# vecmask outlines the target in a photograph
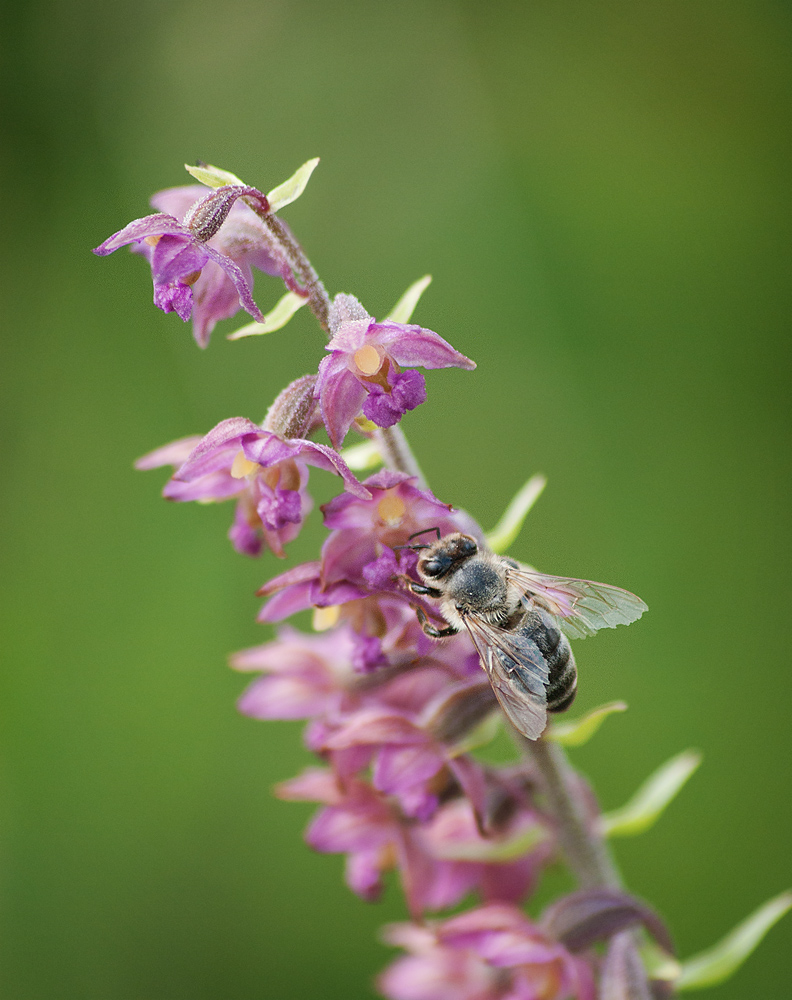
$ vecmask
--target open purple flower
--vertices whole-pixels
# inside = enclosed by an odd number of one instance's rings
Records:
[[[230,186],[211,191],[200,185],[188,185],[161,191],[152,198],[152,204],[160,213],[135,220],[93,250],[102,257],[129,243],[149,260],[152,270],[155,305],[165,312],[175,311],[185,323],[192,315],[194,336],[199,346],[206,347],[215,324],[243,308],[259,322],[263,317],[252,296],[252,265],[268,274],[291,280],[290,270],[274,251],[264,226],[253,210],[239,199],[249,196],[266,206],[266,197],[254,188]]]
[[[382,891],[384,873],[398,867],[410,913],[417,919],[424,911],[441,909],[458,903],[471,888],[470,873],[457,863],[432,857],[421,844],[415,824],[402,815],[396,804],[364,782],[356,779],[341,781],[331,772],[313,768],[277,787],[276,794],[284,800],[319,801],[325,805],[314,817],[306,832],[306,840],[311,847],[322,853],[342,853],[346,855],[346,878],[349,888],[368,902],[378,899]]]
[[[350,695],[355,675],[351,664],[356,636],[350,629],[340,628],[316,635],[306,635],[287,627],[280,630],[277,640],[238,652],[231,657],[231,666],[241,671],[261,671],[266,675],[256,680],[245,690],[237,705],[242,713],[258,719],[308,719],[353,707]]]
[[[283,545],[295,538],[312,506],[307,490],[308,464],[342,476],[345,488],[361,499],[370,498],[370,493],[353,475],[338,454],[328,447],[301,439],[285,439],[240,416],[223,421],[196,443],[163,490],[165,498],[180,501],[216,501],[238,497],[236,513],[229,535],[236,550],[249,555],[258,555],[264,543],[279,557],[285,556]],[[193,443],[195,439],[188,438],[150,453],[136,462],[138,469],[148,469],[173,462],[181,458],[187,442]]]
[[[517,908],[502,904],[491,904],[438,923],[433,926],[392,925],[385,930],[388,943],[405,947],[410,954],[395,961],[380,978],[378,986],[390,1000],[572,1000],[594,1000],[595,992],[590,969],[561,945],[551,940]]]
[[[435,332],[418,326],[387,321],[377,323],[354,296],[341,294],[335,297],[330,316],[332,338],[325,349],[331,352],[320,364],[316,392],[325,425],[334,447],[339,448],[352,422],[362,409],[363,415],[380,427],[389,427],[397,423],[403,414],[425,401],[426,394],[423,376],[414,370],[403,371],[402,367],[413,368],[417,366],[431,369],[457,367],[472,370],[476,364],[457,351]]]
[[[371,594],[393,592],[414,603],[399,585],[398,577],[411,571],[416,561],[416,554],[408,550],[394,551],[399,546],[404,546],[413,532],[439,527],[442,535],[459,530],[481,538],[481,531],[470,516],[441,502],[428,491],[418,489],[414,478],[401,473],[382,471],[364,481],[371,496],[364,501],[355,496],[340,496],[323,506],[325,525],[333,530],[323,545],[321,562],[294,569],[268,582],[258,593],[275,596],[262,610],[258,620],[274,622],[311,606],[327,606],[365,597]]]

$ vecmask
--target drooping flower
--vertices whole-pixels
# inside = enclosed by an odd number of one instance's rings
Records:
[[[166,498],[179,501],[218,501],[237,496],[238,502],[229,537],[237,550],[248,555],[258,555],[264,543],[279,557],[285,556],[283,545],[295,538],[313,504],[307,492],[308,465],[341,475],[345,488],[361,499],[370,499],[370,491],[357,480],[337,453],[328,447],[303,439],[283,438],[244,417],[225,419],[201,439],[188,438],[156,450],[137,461],[137,469],[148,469],[167,464],[177,465],[177,470],[162,492]],[[183,456],[188,443],[193,445],[188,455]]]
[[[378,986],[389,1000],[573,1000],[594,1000],[595,993],[591,972],[586,964],[572,955],[560,944],[550,939],[517,908],[503,904],[490,904],[430,926],[419,926],[408,924],[391,925],[385,932],[386,942],[407,948],[409,954],[396,960],[380,977]]]
[[[202,185],[189,185],[164,190],[153,196],[152,204],[160,213],[135,220],[101,244],[93,252],[104,256],[125,245],[144,255],[151,265],[154,288],[154,304],[165,312],[175,311],[185,323],[192,315],[194,336],[199,346],[206,347],[215,324],[243,308],[260,323],[263,317],[252,296],[252,266],[268,274],[281,277],[292,286],[291,271],[274,247],[261,220],[241,199],[247,197],[266,207],[266,197],[254,188],[232,185],[208,192]]]
[[[476,364],[457,351],[435,332],[418,326],[387,321],[377,323],[354,296],[341,294],[335,297],[330,314],[331,338],[326,348],[330,353],[321,363],[316,391],[325,425],[333,445],[339,449],[349,428],[360,412],[379,427],[389,427],[398,422],[403,414],[425,401],[426,394],[423,376],[412,368],[418,366],[430,369],[456,367],[472,370]]]

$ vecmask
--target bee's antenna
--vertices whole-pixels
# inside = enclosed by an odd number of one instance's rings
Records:
[[[416,551],[427,549],[432,546],[428,544],[406,544],[394,547],[394,551],[405,549]],[[423,529],[412,534],[408,538],[408,542],[412,542],[412,539],[429,532],[436,532],[438,542],[440,539],[441,535],[439,527],[431,527],[433,528]]]
[[[423,529],[412,534],[408,537],[408,541],[425,533],[432,532],[436,532],[438,542],[441,537],[441,533],[439,527],[433,527],[431,528]]]

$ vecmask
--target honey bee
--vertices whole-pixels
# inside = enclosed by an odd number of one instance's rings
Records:
[[[533,741],[545,730],[547,713],[565,711],[576,695],[577,669],[568,639],[590,636],[600,629],[635,622],[648,607],[636,595],[617,587],[590,581],[542,574],[509,558],[497,555],[468,535],[456,532],[442,537],[436,527],[437,540],[429,544],[411,544],[404,547],[421,552],[416,569],[423,583],[406,581],[412,593],[437,600],[446,625],[440,629],[431,624],[422,608],[415,608],[423,630],[429,637],[440,638],[468,630],[498,701],[513,727]]]

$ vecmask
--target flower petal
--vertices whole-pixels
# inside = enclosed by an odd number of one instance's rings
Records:
[[[329,355],[323,359],[319,366],[319,376],[316,389],[320,402],[322,418],[333,446],[338,450],[342,445],[347,432],[360,410],[366,395],[366,389],[348,369],[343,356],[339,357]]]
[[[244,309],[258,321],[263,322],[264,316],[253,299],[250,280],[245,274],[241,267],[228,257],[216,250],[208,244],[204,244],[204,252],[224,270],[235,286],[238,294],[240,303]]]
[[[133,242],[139,242],[149,237],[168,235],[181,236],[187,241],[192,241],[193,237],[189,230],[171,215],[159,213],[135,220],[100,244],[93,252],[100,256],[108,255],[123,246]]]
[[[435,332],[418,326],[384,322],[375,326],[376,333],[372,330],[370,336],[375,337],[386,349],[392,358],[400,365],[410,367],[421,367],[433,369],[449,367],[458,367],[468,370],[476,369],[475,363],[457,351],[446,341]]]

